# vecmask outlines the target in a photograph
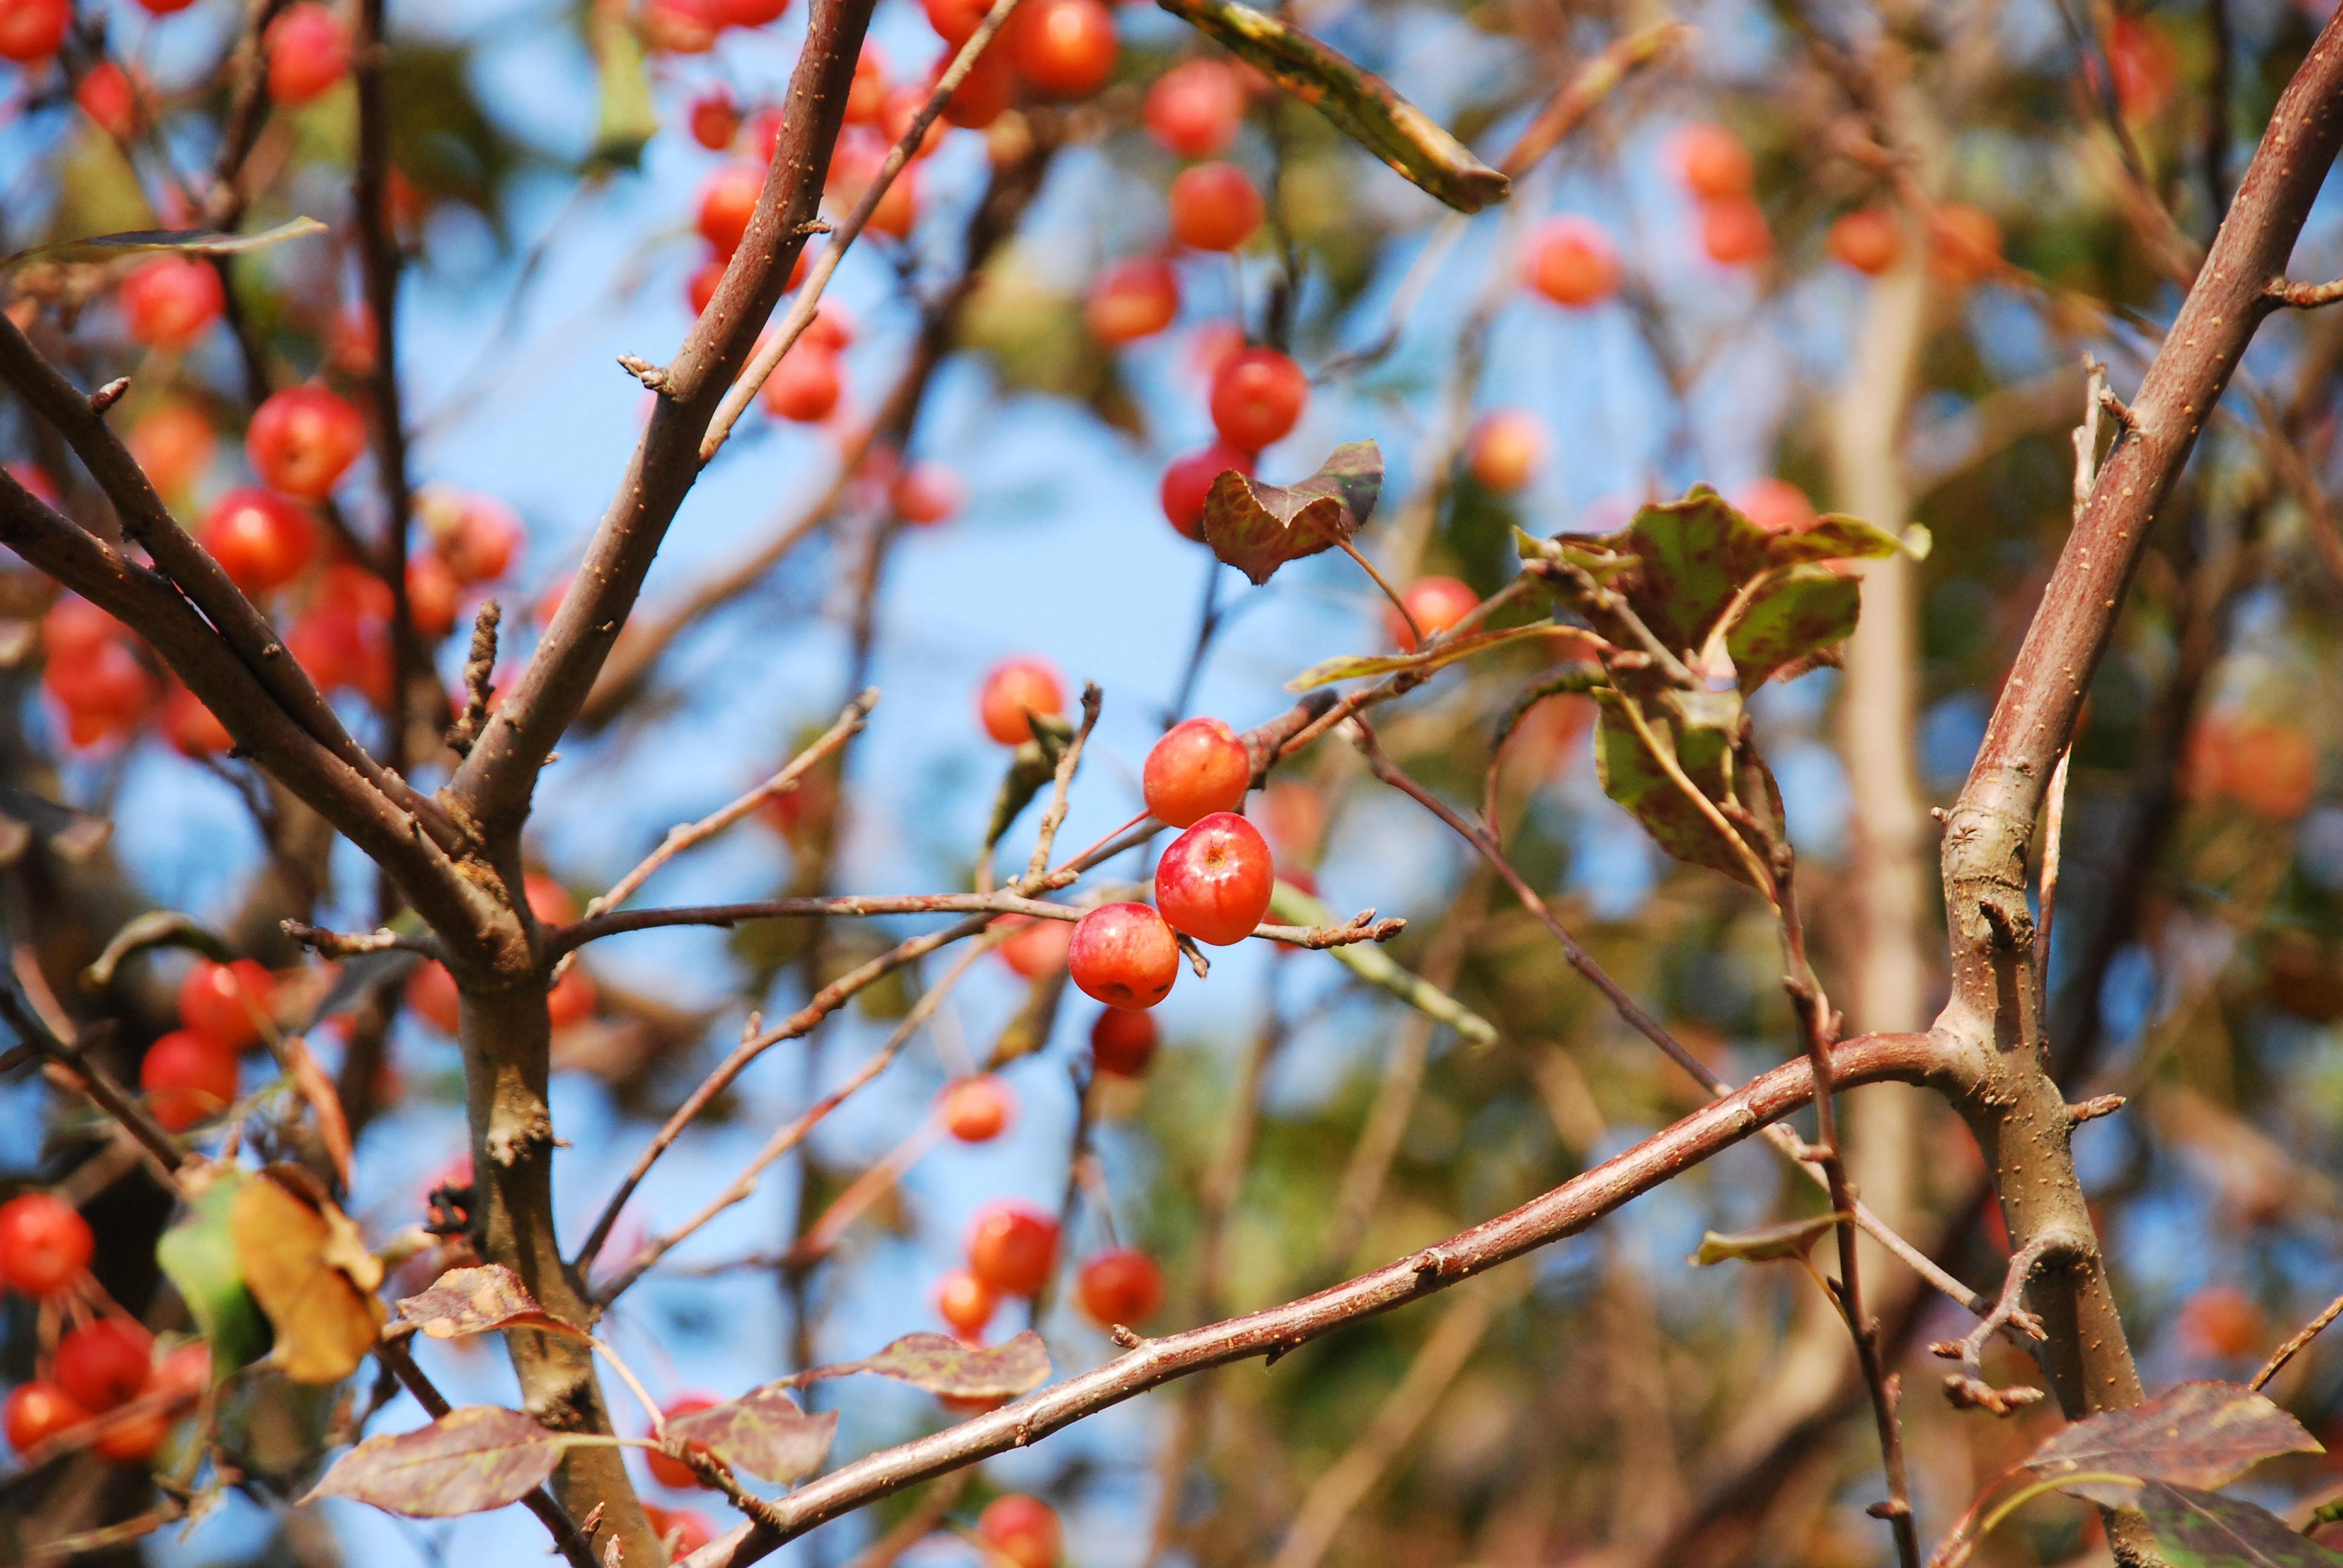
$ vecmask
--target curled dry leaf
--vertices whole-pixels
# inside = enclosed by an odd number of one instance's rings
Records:
[[[1217,41],[1262,72],[1410,181],[1451,207],[1470,214],[1510,195],[1508,177],[1481,162],[1471,151],[1381,79],[1295,27],[1232,0],[1158,0],[1162,7]]]
[[[502,1264],[492,1264],[450,1269],[424,1291],[397,1302],[397,1315],[429,1338],[447,1340],[515,1326],[541,1326],[556,1330],[569,1329],[545,1312],[513,1271]]]
[[[2215,1381],[2181,1383],[2154,1399],[2127,1410],[2100,1412],[2072,1424],[2049,1438],[2024,1462],[2024,1467],[2048,1480],[2066,1474],[2114,1474],[2187,1487],[2208,1488],[2225,1485],[2261,1461],[2285,1453],[2323,1452],[2321,1445],[2297,1420],[2264,1395],[2239,1385]],[[2133,1487],[2104,1483],[2078,1483],[2064,1489],[2112,1507],[2133,1503]]]
[[[790,1396],[784,1382],[774,1382],[703,1411],[668,1420],[662,1428],[666,1436],[708,1449],[727,1464],[778,1484],[791,1483],[816,1470],[828,1455],[839,1417],[835,1410],[809,1416]]]
[[[382,1263],[366,1248],[355,1224],[297,1166],[273,1165],[239,1183],[229,1204],[228,1220],[242,1277],[276,1331],[273,1360],[294,1382],[332,1383],[350,1374],[374,1343],[384,1315],[375,1292],[382,1282]]]
[[[245,235],[202,229],[166,229],[129,231],[57,241],[0,256],[0,272],[35,258],[55,262],[107,260],[118,256],[153,252],[176,252],[187,255],[237,255],[263,249],[291,239],[327,233],[328,226],[313,217],[300,216],[262,233]]]
[[[449,1517],[502,1507],[519,1500],[546,1481],[558,1463],[567,1441],[519,1412],[495,1406],[460,1406],[425,1427],[411,1432],[367,1439],[336,1462],[305,1501],[326,1496],[344,1496],[408,1517]]]
[[[1282,565],[1345,543],[1371,516],[1380,494],[1384,469],[1378,447],[1371,440],[1340,446],[1311,477],[1289,487],[1262,483],[1232,469],[1218,475],[1208,492],[1202,518],[1202,537],[1219,559],[1242,570],[1256,586],[1265,584]]]
[[[1371,656],[1340,656],[1321,662],[1287,681],[1286,689],[1298,692],[1339,680],[1387,674],[1409,668],[1433,670],[1500,648],[1532,641],[1550,643],[1553,656],[1564,660],[1592,660],[1607,647],[1598,636],[1582,628],[1548,621],[1499,630],[1476,632],[1413,653]]]
[[[940,1332],[916,1332],[896,1340],[874,1355],[856,1361],[815,1368],[789,1381],[803,1382],[864,1372],[890,1377],[947,1397],[971,1399],[1014,1397],[1046,1382],[1052,1370],[1041,1336],[1027,1329],[997,1347],[971,1347]]]
[[[1839,1225],[1840,1215],[1825,1214],[1729,1235],[1708,1231],[1689,1261],[1706,1267],[1729,1261],[1783,1261],[1805,1258],[1816,1243]]]

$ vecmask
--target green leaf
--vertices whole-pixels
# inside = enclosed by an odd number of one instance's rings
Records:
[[[460,1406],[427,1426],[409,1432],[367,1438],[335,1462],[304,1502],[325,1496],[345,1496],[407,1517],[450,1517],[498,1508],[518,1501],[551,1476],[568,1441],[518,1412],[492,1405]]]
[[[189,1214],[166,1231],[156,1245],[157,1264],[180,1294],[211,1351],[213,1376],[219,1380],[266,1355],[271,1344],[271,1328],[244,1282],[229,1215],[238,1186],[251,1178],[231,1171],[215,1177],[192,1201]]]
[[[659,127],[640,44],[622,7],[601,3],[594,5],[588,26],[598,79],[598,118],[597,140],[589,160],[597,164],[636,167],[644,147]]]
[[[1783,570],[1753,593],[1725,632],[1725,647],[1745,693],[1761,686],[1778,670],[1844,640],[1854,631],[1860,609],[1859,582],[1821,564],[1806,564]]]
[[[948,1335],[919,1332],[898,1339],[870,1357],[810,1369],[785,1382],[798,1383],[864,1372],[890,1377],[943,1396],[970,1399],[1000,1398],[1020,1395],[1046,1382],[1052,1369],[1041,1336],[1027,1329],[997,1347],[971,1347]]]
[[[2046,1441],[2024,1462],[2024,1467],[2051,1480],[2068,1473],[2112,1473],[2207,1489],[2228,1483],[2260,1461],[2285,1453],[2324,1452],[2318,1441],[2289,1414],[2262,1394],[2237,1384],[2192,1381],[2130,1409],[2100,1412],[2071,1424]],[[2129,1488],[2082,1483],[2066,1490],[2113,1507],[2130,1503]]]
[[[1605,688],[1594,693],[1601,706],[1594,741],[1598,777],[1607,795],[1634,814],[1662,849],[1677,859],[1712,868],[1755,887],[1745,856],[1671,775],[1628,717],[1632,697]],[[1737,803],[1753,810],[1778,839],[1784,830],[1781,799],[1769,771],[1752,751],[1734,769],[1731,724],[1708,721],[1689,725],[1654,706],[1643,711],[1654,741],[1671,754],[1687,780],[1714,803]],[[1737,718],[1739,699],[1731,694],[1672,693],[1678,709],[1728,705]]]
[[[1281,566],[1342,544],[1366,521],[1379,497],[1384,469],[1378,447],[1371,440],[1340,446],[1311,477],[1290,487],[1259,483],[1232,469],[1217,476],[1207,496],[1201,524],[1205,540],[1221,560],[1242,570],[1256,585],[1265,584]]]
[[[1232,0],[1158,0],[1161,5],[1255,66],[1410,181],[1454,209],[1471,214],[1509,196],[1511,183],[1377,77],[1300,30]]]
[[[774,1382],[703,1411],[667,1420],[662,1430],[665,1437],[708,1449],[728,1465],[781,1485],[793,1483],[819,1468],[830,1451],[839,1417],[835,1410],[809,1416],[788,1395],[786,1382]]]
[[[49,243],[0,257],[0,271],[5,271],[22,262],[36,258],[55,261],[99,261],[123,255],[150,252],[176,252],[191,255],[237,255],[266,248],[287,240],[328,232],[327,224],[303,216],[260,234],[240,235],[205,229],[146,229],[100,235]]]
[[[1493,1045],[1499,1035],[1493,1025],[1419,976],[1403,968],[1375,943],[1351,943],[1325,950],[1335,960],[1352,970],[1360,979],[1383,990],[1478,1046]],[[1280,922],[1302,926],[1322,926],[1339,923],[1341,917],[1323,902],[1281,879],[1273,885],[1270,913]]]
[[[1286,682],[1286,690],[1298,692],[1344,679],[1386,674],[1411,668],[1431,670],[1503,647],[1531,640],[1547,640],[1559,645],[1554,653],[1561,658],[1593,660],[1606,645],[1590,631],[1566,624],[1548,621],[1494,631],[1475,632],[1414,653],[1338,656],[1310,668]]]
[[[1709,1266],[1732,1260],[1747,1262],[1804,1259],[1819,1241],[1838,1226],[1840,1215],[1825,1214],[1735,1234],[1706,1232],[1690,1261],[1699,1266]]]
[[[2264,1509],[2245,1501],[2191,1487],[2150,1481],[2139,1490],[2137,1504],[2146,1515],[2159,1549],[2173,1568],[2343,1568],[2343,1555],[2311,1542]]]

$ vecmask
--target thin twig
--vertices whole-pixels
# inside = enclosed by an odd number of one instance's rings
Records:
[[[2250,1381],[2248,1386],[2257,1390],[2263,1388],[2286,1364],[2320,1333],[2343,1315],[2343,1296],[2338,1296],[2278,1348]]]

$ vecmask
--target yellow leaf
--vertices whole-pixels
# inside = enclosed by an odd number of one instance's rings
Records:
[[[239,1186],[230,1210],[230,1225],[246,1285],[276,1328],[273,1361],[293,1382],[321,1384],[337,1382],[354,1372],[376,1340],[385,1312],[373,1292],[382,1279],[381,1264],[366,1249],[354,1223],[296,1168],[274,1166]]]

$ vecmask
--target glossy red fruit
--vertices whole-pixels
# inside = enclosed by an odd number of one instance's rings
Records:
[[[173,1131],[180,1131],[221,1114],[236,1099],[238,1078],[236,1052],[193,1030],[185,1029],[164,1034],[150,1046],[140,1064],[140,1084],[156,1120]]]
[[[527,533],[519,516],[500,501],[488,496],[468,495],[459,498],[446,526],[435,523],[432,531],[439,551],[457,580],[468,588],[503,578],[517,558]]]
[[[1292,359],[1272,348],[1256,347],[1242,350],[1224,360],[1212,380],[1209,409],[1219,437],[1230,445],[1256,452],[1290,433],[1307,404],[1309,390],[1307,378]]]
[[[947,100],[940,117],[949,125],[959,128],[981,130],[992,125],[1009,106],[1015,95],[1016,78],[1009,47],[998,38],[972,61],[970,68]],[[949,62],[940,60],[930,80],[930,89]]]
[[[1133,258],[1110,265],[1094,282],[1085,301],[1084,317],[1091,333],[1102,345],[1118,346],[1151,336],[1166,328],[1178,315],[1180,294],[1176,273],[1169,264],[1157,258]]]
[[[712,151],[725,151],[738,136],[743,120],[739,106],[729,92],[719,87],[703,94],[690,104],[689,125],[694,139],[702,146]]]
[[[43,686],[65,711],[70,742],[76,747],[92,746],[126,735],[142,722],[162,693],[155,678],[125,640],[108,640],[74,663],[51,661],[43,671]]]
[[[93,1413],[110,1410],[136,1397],[147,1387],[152,1372],[152,1336],[141,1326],[115,1318],[98,1318],[68,1331],[58,1342],[54,1362],[54,1381],[68,1398]]]
[[[52,664],[75,664],[96,655],[103,647],[126,640],[128,629],[109,614],[89,601],[74,595],[63,595],[52,604],[42,618],[41,638],[44,653]]]
[[[1000,1294],[1031,1297],[1046,1284],[1054,1267],[1059,1231],[1055,1220],[1025,1204],[1005,1201],[988,1205],[976,1218],[969,1236],[967,1249],[969,1270],[980,1282]]]
[[[556,1030],[570,1028],[586,1021],[594,1016],[598,1004],[598,992],[590,977],[580,966],[573,963],[549,990],[547,999],[550,1027]]]
[[[541,872],[525,873],[522,897],[536,920],[544,926],[554,927],[574,923],[580,914],[576,900],[559,881]]]
[[[280,391],[268,397],[253,415],[246,439],[247,455],[264,482],[284,493],[310,500],[324,499],[367,447],[364,418],[354,406],[326,388],[306,384]]]
[[[1056,1512],[1042,1501],[1026,1494],[1013,1493],[996,1498],[979,1516],[978,1534],[993,1552],[1015,1568],[1056,1568],[1062,1552],[1062,1530]]]
[[[0,1416],[10,1446],[20,1457],[39,1445],[86,1422],[91,1413],[76,1403],[53,1382],[33,1381],[21,1385],[9,1394]]]
[[[164,735],[181,754],[192,759],[226,754],[234,745],[233,737],[213,711],[185,687],[174,685],[165,699],[161,722]]]
[[[799,342],[835,353],[842,351],[852,345],[856,335],[855,323],[845,307],[833,300],[825,300],[818,307],[800,335]]]
[[[694,272],[688,284],[687,293],[689,305],[695,317],[704,313],[714,298],[726,269],[727,262],[722,256],[709,258]]]
[[[1986,209],[1966,203],[1947,203],[1934,209],[1929,217],[1929,263],[1932,270],[1943,280],[1958,287],[1986,280],[1998,271],[2002,264],[2002,233],[1997,220]]]
[[[346,26],[331,6],[310,0],[303,0],[285,10],[268,28],[266,44],[268,59],[268,83],[271,98],[283,105],[300,105],[318,97],[348,73],[351,43]]]
[[[1063,684],[1053,667],[1037,658],[1027,656],[1005,659],[989,671],[979,696],[979,714],[986,733],[1001,745],[1016,746],[1032,738],[1031,716],[1055,717],[1063,711]]]
[[[377,704],[387,692],[390,678],[387,627],[381,619],[362,616],[346,606],[328,604],[313,608],[288,628],[284,640],[289,653],[322,690],[355,691]]]
[[[890,90],[882,105],[879,121],[879,130],[890,146],[903,141],[929,95],[930,86],[910,81]],[[915,160],[927,156],[939,146],[950,122],[942,118],[931,120],[910,156]]]
[[[458,1032],[460,1019],[458,989],[448,969],[435,960],[420,965],[410,976],[404,993],[407,1006],[441,1032],[453,1037]]]
[[[646,1503],[643,1513],[668,1551],[671,1561],[678,1561],[712,1543],[716,1534],[714,1526],[704,1514],[693,1510],[679,1509],[662,1509]]]
[[[1177,979],[1181,954],[1170,926],[1155,910],[1140,902],[1116,902],[1089,910],[1076,925],[1068,955],[1071,976],[1082,992],[1114,1008],[1141,1009],[1153,1007],[1168,995]]]
[[[141,8],[152,15],[159,15],[174,14],[186,9],[195,0],[136,0]]]
[[[86,1269],[94,1252],[94,1239],[87,1224],[74,1208],[49,1194],[33,1191],[0,1204],[0,1285],[34,1296],[55,1295],[75,1282]]]
[[[109,59],[99,61],[86,72],[74,92],[76,104],[104,133],[119,141],[128,141],[136,136],[139,126],[139,95],[130,75],[117,64]]]
[[[672,55],[699,55],[711,52],[725,25],[719,0],[645,0],[639,15],[639,26],[646,47],[653,53]]]
[[[1672,149],[1676,170],[1687,189],[1702,200],[1716,201],[1748,196],[1755,186],[1755,163],[1743,141],[1726,127],[1708,123],[1694,123],[1682,127],[1674,137]]]
[[[1254,454],[1221,441],[1210,447],[1174,460],[1166,469],[1161,487],[1161,500],[1165,516],[1176,530],[1190,539],[1202,539],[1202,515],[1209,491],[1220,474],[1233,470],[1251,477],[1254,470]]]
[[[1093,1023],[1090,1037],[1094,1070],[1129,1079],[1144,1075],[1159,1046],[1158,1028],[1151,1012],[1109,1006]]]
[[[156,407],[141,418],[126,437],[132,454],[159,492],[168,498],[190,489],[208,468],[216,447],[216,437],[210,420],[189,405],[176,402]]]
[[[961,1336],[980,1335],[998,1307],[998,1293],[967,1270],[956,1270],[945,1274],[938,1284],[935,1300],[939,1314],[947,1324]]]
[[[1772,255],[1772,236],[1764,210],[1752,197],[1737,196],[1706,204],[1700,216],[1703,248],[1712,260],[1723,266],[1753,266],[1767,259]]]
[[[1732,498],[1734,505],[1755,524],[1771,533],[1798,533],[1811,528],[1816,520],[1816,510],[1804,491],[1795,485],[1773,476],[1752,480]]]
[[[1589,219],[1567,215],[1549,219],[1534,233],[1525,252],[1524,278],[1529,286],[1554,302],[1573,308],[1589,307],[1615,293],[1623,274],[1618,256],[1607,235]]]
[[[704,1484],[697,1473],[685,1462],[659,1452],[649,1451],[646,1455],[652,1476],[661,1484],[675,1488],[693,1488]],[[679,1397],[667,1403],[661,1413],[664,1421],[710,1409],[720,1402],[710,1396],[693,1394]]]
[[[151,1411],[102,1418],[93,1450],[102,1459],[116,1464],[146,1464],[169,1434],[169,1420],[160,1412]]]
[[[1902,227],[1892,214],[1881,208],[1863,208],[1845,214],[1834,222],[1826,236],[1826,247],[1833,259],[1865,276],[1878,276],[1893,266],[1903,250]]]
[[[956,47],[973,35],[990,9],[990,0],[922,0],[923,8],[931,25],[946,43]]]
[[[1543,465],[1546,450],[1546,435],[1541,420],[1524,409],[1508,408],[1493,410],[1477,421],[1469,435],[1465,456],[1466,467],[1482,487],[1499,494],[1511,494],[1526,487]]]
[[[1116,34],[1112,13],[1101,0],[1026,0],[1013,17],[1010,28],[1012,62],[1018,74],[1040,93],[1060,98],[1080,98],[1095,92],[1111,75],[1116,56]]]
[[[1194,718],[1183,721],[1167,731],[1151,749],[1142,769],[1142,794],[1151,814],[1169,827],[1186,828],[1208,814],[1239,810],[1252,782],[1252,764],[1245,747],[1227,723],[1213,718]]]
[[[844,112],[844,122],[850,126],[871,126],[880,123],[889,88],[889,73],[885,53],[875,44],[866,41],[862,45],[850,86]]]
[[[177,997],[182,1025],[230,1052],[256,1044],[263,1038],[261,1020],[266,1017],[275,994],[275,977],[255,960],[239,960],[225,964],[199,959],[182,980]]]
[[[996,950],[1007,967],[1022,980],[1034,980],[1065,968],[1072,939],[1073,923],[1056,920],[1035,920],[1021,916],[1005,916],[1000,924],[1017,930]]]
[[[800,339],[785,353],[763,386],[761,396],[766,409],[776,417],[799,423],[819,423],[835,410],[843,390],[843,378],[838,355]]]
[[[950,467],[934,461],[920,461],[905,469],[890,488],[890,501],[898,517],[906,524],[921,527],[931,526],[950,520],[965,503],[965,487],[956,473]]]
[[[1265,840],[1250,821],[1231,812],[1220,812],[1202,819],[1175,839],[1160,859],[1155,878],[1157,906],[1172,928],[1210,945],[1231,945],[1249,936],[1267,914],[1275,878],[1272,855]]]
[[[70,0],[0,0],[0,58],[25,63],[45,60],[60,48],[71,23]]]
[[[1480,604],[1479,597],[1469,586],[1452,577],[1433,577],[1417,579],[1401,593],[1402,600],[1423,638],[1429,638],[1458,624]],[[1413,651],[1418,644],[1414,634],[1394,607],[1386,616],[1392,640],[1403,651]]]
[[[710,176],[701,193],[696,221],[698,230],[719,255],[729,258],[738,247],[753,216],[755,206],[763,184],[765,171],[761,165],[738,160],[725,165]]]
[[[295,501],[268,490],[246,486],[225,492],[206,513],[198,540],[237,586],[248,593],[265,594],[286,585],[300,575],[313,561],[317,548],[317,528],[307,511]]]
[[[996,1075],[985,1074],[962,1080],[948,1087],[940,1098],[940,1113],[944,1125],[957,1141],[973,1143],[989,1141],[1005,1131],[1015,1116],[1016,1101],[1013,1091]]]
[[[766,25],[779,19],[786,11],[789,0],[713,0],[713,13],[723,26],[751,28]]]
[[[131,338],[146,347],[166,351],[184,350],[223,313],[226,297],[216,271],[209,264],[194,258],[166,256],[143,263],[131,272],[121,286],[117,296]]]
[[[1185,169],[1172,180],[1168,199],[1170,227],[1174,237],[1182,244],[1199,250],[1223,252],[1237,250],[1259,227],[1266,210],[1260,193],[1242,171],[1225,162],[1207,162]]]
[[[437,642],[452,631],[457,621],[462,586],[444,559],[436,553],[425,551],[409,558],[406,576],[409,617],[418,634],[427,641]]]
[[[1151,136],[1168,150],[1182,157],[1202,159],[1216,156],[1234,142],[1245,109],[1244,91],[1233,69],[1218,59],[1196,58],[1172,66],[1151,86],[1144,104],[1143,121]]]
[[[1164,1292],[1161,1271],[1151,1259],[1137,1249],[1119,1248],[1097,1254],[1083,1264],[1077,1277],[1077,1294],[1083,1312],[1102,1329],[1141,1324],[1161,1307]]]

